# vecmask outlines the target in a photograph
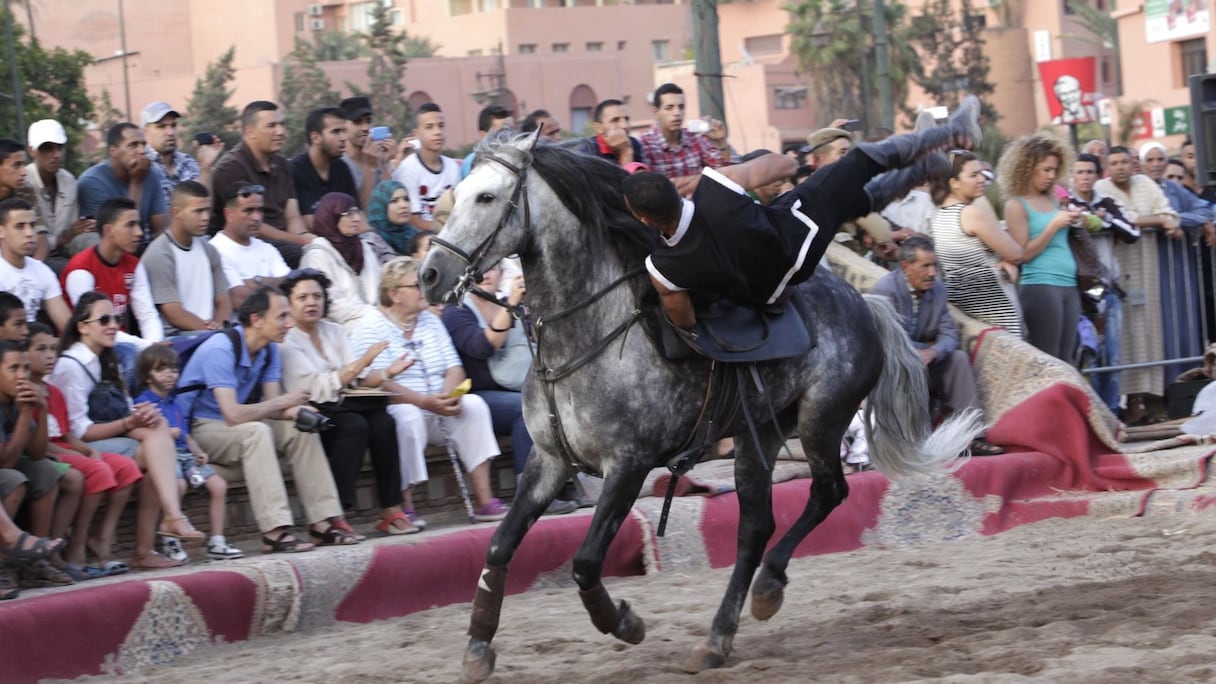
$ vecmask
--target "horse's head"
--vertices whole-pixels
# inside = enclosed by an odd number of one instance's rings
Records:
[[[479,147],[475,164],[470,174],[455,188],[453,208],[450,217],[439,235],[432,238],[432,247],[418,273],[425,297],[432,302],[455,302],[480,280],[482,274],[505,257],[519,253],[527,243],[530,219],[527,191],[528,169],[532,159],[532,150],[539,137],[539,130],[535,133],[513,135],[505,133],[485,140]]]

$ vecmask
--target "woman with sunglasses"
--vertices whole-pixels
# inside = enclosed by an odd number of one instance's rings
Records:
[[[147,403],[132,406],[129,413],[120,419],[96,423],[90,416],[90,395],[100,382],[109,382],[126,395],[114,350],[119,320],[107,295],[89,291],[79,298],[62,336],[60,356],[49,379],[65,395],[71,431],[99,451],[132,454],[146,476],[140,488],[133,567],[144,569],[172,568],[182,563],[157,554],[154,549],[155,534],[177,538],[188,544],[201,544],[206,536],[193,527],[182,511],[177,491],[175,446],[168,424],[155,407]],[[92,550],[106,549],[113,540],[100,540],[101,544],[89,544]],[[162,507],[165,515],[158,531],[157,525]],[[109,558],[98,558],[103,564]]]
[[[935,179],[931,188],[932,199],[937,208],[932,217],[931,230],[939,266],[951,303],[969,316],[989,325],[1000,327],[1019,337],[1023,337],[1023,323],[1017,296],[1018,265],[1022,259],[1023,249],[996,220],[995,215],[976,203],[984,194],[988,184],[982,164],[972,152],[960,150],[949,153],[950,176]]]
[[[299,267],[319,270],[329,278],[332,284],[328,291],[328,319],[337,323],[346,325],[374,310],[377,299],[380,275],[380,263],[371,245],[359,238],[368,228],[353,197],[342,193],[328,193],[319,200],[315,210],[313,232],[317,236],[305,247]]]

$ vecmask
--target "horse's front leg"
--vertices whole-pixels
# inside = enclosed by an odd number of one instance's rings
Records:
[[[639,644],[645,637],[644,623],[623,599],[615,604],[602,583],[602,567],[607,550],[636,499],[649,468],[646,464],[620,465],[606,472],[604,486],[587,536],[575,555],[573,566],[573,576],[580,589],[579,594],[594,626],[603,633],[610,634],[630,644]]]
[[[460,681],[464,683],[481,682],[493,673],[496,655],[491,642],[497,631],[509,565],[524,536],[554,498],[569,475],[569,468],[559,459],[551,456],[534,447],[519,481],[511,508],[493,535],[484,568],[480,574],[468,631],[470,638],[464,657]]]

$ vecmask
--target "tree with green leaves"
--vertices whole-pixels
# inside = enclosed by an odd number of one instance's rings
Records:
[[[821,124],[836,118],[861,118],[867,127],[877,125],[878,109],[877,67],[874,55],[873,24],[874,3],[854,0],[795,0],[785,7],[792,20],[786,30],[791,35],[791,52],[796,57],[800,70],[807,75],[819,104]],[[884,15],[886,24],[893,109],[901,108],[906,99],[908,76],[918,57],[907,41],[907,7],[897,0],[887,0]]]
[[[393,29],[390,10],[381,3],[376,3],[372,8],[370,28],[364,39],[372,54],[368,65],[369,87],[367,92],[354,92],[369,97],[378,125],[390,126],[398,137],[404,135],[413,128],[412,115],[409,105],[403,95],[405,66],[416,47],[416,42],[404,33]]]
[[[1099,46],[1111,56],[1115,69],[1115,84],[1121,83],[1120,45],[1117,19],[1108,11],[1099,10],[1088,2],[1080,0],[1066,0],[1066,6],[1072,13],[1077,24],[1084,28],[1085,32],[1080,34],[1070,33],[1062,34],[1061,38],[1073,38]],[[1117,95],[1122,93],[1111,93],[1108,95]]]
[[[929,0],[911,20],[907,36],[920,58],[911,73],[912,80],[938,105],[944,105],[953,111],[966,93],[975,95],[981,100],[983,121],[994,123],[998,117],[997,112],[984,98],[995,91],[995,85],[989,80],[990,62],[984,50],[983,27],[983,12],[966,3],[959,5],[953,0]],[[918,114],[905,106],[904,110],[910,121]]]
[[[61,48],[44,49],[37,39],[29,38],[21,24],[14,24],[13,33],[25,124],[48,118],[55,119],[63,125],[68,136],[63,167],[74,173],[82,171],[85,165],[80,149],[86,123],[94,117],[94,105],[85,86],[84,69],[95,61],[88,53],[80,50],[68,51]],[[4,94],[0,99],[0,129],[12,137],[24,142],[26,131],[19,130],[17,109],[11,92],[11,68],[7,50],[0,50],[0,89]]]
[[[215,61],[209,63],[203,76],[197,79],[193,92],[187,104],[184,124],[191,135],[205,131],[213,133],[223,139],[227,149],[231,149],[240,139],[239,122],[239,111],[227,104],[235,90],[230,87],[235,77],[234,60],[236,47],[232,46]]]
[[[315,33],[311,42],[306,44],[312,48],[314,61],[346,61],[370,57],[372,53],[360,34],[334,30],[329,30]],[[297,36],[297,48],[299,40]]]
[[[328,76],[317,64],[314,45],[297,36],[293,50],[284,61],[279,91],[279,103],[284,111],[284,121],[288,136],[283,151],[288,156],[304,151],[308,142],[305,124],[308,113],[314,109],[327,106],[336,106],[340,100],[340,94],[332,90]]]

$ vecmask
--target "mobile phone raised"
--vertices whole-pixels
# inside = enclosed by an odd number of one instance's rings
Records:
[[[198,145],[212,145],[215,141],[215,136],[213,133],[206,131],[195,133],[194,140]]]
[[[391,137],[391,129],[387,126],[374,126],[369,131],[369,136],[372,141],[378,141],[385,140]]]

